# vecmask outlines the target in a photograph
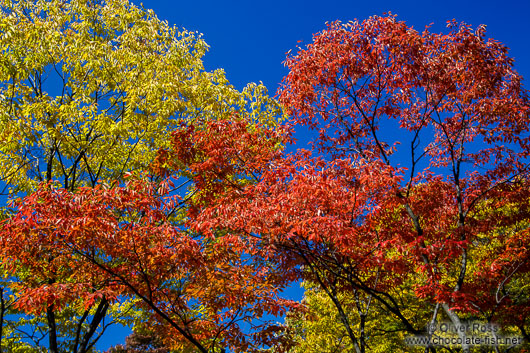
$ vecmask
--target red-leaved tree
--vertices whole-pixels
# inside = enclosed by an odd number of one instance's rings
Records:
[[[228,348],[238,351],[249,351],[264,344],[275,329],[263,315],[281,315],[291,303],[278,298],[278,292],[287,283],[262,257],[256,256],[251,245],[234,238],[228,233],[210,231],[205,235],[191,230],[186,224],[186,217],[178,214],[183,207],[181,198],[166,194],[172,182],[158,184],[132,179],[124,187],[96,186],[92,188],[82,187],[73,192],[46,184],[17,203],[15,215],[1,224],[0,254],[10,275],[20,277],[15,289],[20,299],[15,304],[24,313],[38,314],[75,305],[90,308],[96,300],[105,299],[95,312],[86,311],[80,323],[103,320],[109,305],[119,299],[132,298],[146,313],[142,325],[151,327],[169,349],[215,352]],[[88,352],[93,344],[89,340],[93,333],[82,334],[80,326],[75,337],[75,351]]]
[[[485,37],[485,28],[449,22],[447,34],[431,33],[427,27],[421,34],[390,15],[344,24],[336,22],[314,36],[312,43],[287,59],[288,73],[279,92],[280,101],[292,115],[295,124],[307,125],[318,133],[312,157],[308,151],[291,156],[270,153],[258,148],[219,154],[215,162],[208,156],[189,161],[196,175],[211,192],[194,226],[198,229],[223,229],[261,244],[284,270],[319,285],[331,298],[357,352],[365,352],[369,346],[365,329],[372,300],[397,324],[392,331],[432,334],[427,324],[447,320],[457,327],[469,319],[500,323],[505,327],[517,328],[519,334],[528,339],[529,312],[528,273],[530,269],[529,234],[529,99],[504,45]],[[354,321],[342,308],[339,296],[345,293],[361,294],[358,306],[358,321]],[[411,301],[403,302],[401,293],[411,291],[417,299],[431,303],[422,309],[422,321],[410,311]],[[223,170],[235,170],[254,182],[235,187],[222,176]],[[224,129],[231,129],[219,140],[230,147],[247,135],[224,123]],[[201,131],[196,131],[186,138],[190,146],[200,145]],[[459,331],[462,352],[471,350],[465,340],[466,332]],[[175,142],[174,149],[183,144]]]

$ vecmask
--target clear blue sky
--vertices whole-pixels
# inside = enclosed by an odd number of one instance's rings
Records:
[[[199,1],[143,0],[144,7],[153,9],[161,19],[190,30],[201,32],[211,48],[205,59],[207,69],[224,68],[228,78],[236,87],[241,88],[248,82],[263,81],[271,92],[275,92],[279,82],[286,73],[282,63],[288,50],[296,47],[298,40],[302,40],[302,44],[310,42],[313,34],[324,28],[326,21],[364,19],[373,15],[380,15],[389,11],[398,15],[398,19],[402,20],[420,30],[430,23],[434,23],[432,31],[442,31],[447,20],[454,19],[467,22],[475,27],[481,24],[487,24],[487,35],[500,41],[511,49],[510,55],[516,59],[516,69],[530,80],[530,0],[480,1],[453,0],[445,1],[425,0],[421,1],[335,0],[318,1],[310,0],[276,0],[254,1],[233,0],[217,1]],[[141,1],[133,0],[137,5]]]
[[[310,43],[313,34],[323,29],[326,21],[364,19],[373,15],[381,15],[386,12],[397,14],[399,19],[421,31],[426,25],[433,23],[432,32],[439,32],[444,29],[447,20],[454,19],[468,23],[475,27],[481,24],[487,25],[486,35],[500,41],[510,48],[509,55],[514,58],[517,71],[526,79],[526,89],[530,87],[530,0],[480,1],[453,0],[447,1],[387,1],[329,0],[323,1],[305,0],[285,0],[245,1],[241,0],[205,1],[143,0],[143,6],[154,10],[160,19],[184,28],[202,33],[210,48],[205,58],[206,70],[223,68],[230,82],[240,90],[249,82],[263,82],[274,95],[283,76],[287,73],[282,63],[289,48],[294,50],[300,39],[303,45]],[[115,329],[104,336],[97,348],[104,349],[111,345],[123,342],[129,330]],[[301,294],[299,290],[294,290],[288,294],[297,300]],[[139,6],[140,1],[132,0]]]

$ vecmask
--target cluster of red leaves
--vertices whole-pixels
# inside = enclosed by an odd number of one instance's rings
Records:
[[[222,195],[226,190],[237,189],[256,180],[252,173],[259,174],[270,159],[280,155],[282,144],[289,140],[289,130],[284,127],[266,127],[256,123],[250,123],[235,116],[232,121],[212,121],[207,123],[201,129],[194,126],[188,126],[173,132],[170,150],[160,150],[153,164],[153,169],[157,175],[169,176],[176,172],[179,177],[185,176],[193,181],[194,188],[201,191],[195,194],[190,210],[190,218],[196,217],[197,207],[206,205],[218,195]]]
[[[205,239],[178,223],[170,221],[167,199],[158,194],[154,185],[145,181],[133,180],[124,187],[109,187],[80,188],[73,193],[47,183],[18,203],[16,215],[2,223],[1,257],[10,275],[16,277],[14,288],[20,298],[17,302],[18,308],[28,313],[40,313],[51,308],[57,310],[68,305],[79,305],[87,309],[103,297],[110,302],[120,297],[134,297],[142,299],[143,306],[153,314],[152,322],[171,347],[201,346],[204,352],[222,343],[244,350],[253,344],[249,333],[238,326],[239,321],[259,318],[266,314],[281,315],[291,303],[278,298],[277,294],[285,282],[273,271],[269,270],[260,259],[256,260],[247,255],[248,250],[242,242],[224,241],[230,234],[217,234]]]
[[[194,264],[200,249],[195,241],[179,233],[165,222],[160,200],[155,197],[153,190],[143,183],[133,182],[126,188],[111,189],[99,186],[92,188],[80,188],[75,194],[46,184],[17,204],[17,214],[2,224],[2,258],[13,276],[20,276],[24,273],[28,274],[19,285],[26,287],[18,304],[25,311],[44,310],[52,299],[56,305],[79,297],[86,306],[92,305],[95,296],[104,296],[112,300],[126,288],[119,278],[124,275],[132,286],[144,289],[142,268],[153,268],[148,274],[154,283],[163,282],[168,271],[168,258],[179,258],[179,266],[183,267]],[[37,305],[35,301],[42,301],[45,305]]]
[[[318,129],[317,147],[334,161],[346,157],[371,162],[374,175],[386,178],[391,191],[375,202],[379,207],[368,216],[363,231],[374,239],[373,248],[383,250],[402,263],[401,269],[426,274],[427,280],[416,288],[419,295],[464,311],[493,313],[503,306],[510,307],[519,293],[507,294],[510,281],[528,274],[529,241],[526,235],[529,218],[528,208],[530,135],[529,100],[504,46],[494,40],[486,39],[484,25],[473,31],[469,25],[448,22],[448,34],[429,33],[428,27],[422,34],[396,20],[394,16],[376,17],[361,22],[333,23],[313,37],[313,42],[285,60],[289,71],[280,90],[280,100],[290,111],[296,122]],[[381,166],[408,169],[408,176],[399,184]],[[515,306],[527,313],[528,302],[523,300]],[[350,204],[348,209],[353,210],[358,206]]]
[[[450,23],[449,34],[420,33],[390,17],[373,17],[361,23],[331,23],[327,29],[315,35],[313,42],[286,61],[289,72],[280,91],[280,100],[290,111],[297,121],[320,129],[319,143],[323,150],[346,154],[354,152],[384,159],[392,153],[393,141],[386,141],[376,134],[391,120],[396,120],[401,135],[431,128],[433,137],[427,152],[432,157],[431,164],[438,166],[451,164],[451,144],[472,141],[480,136],[486,144],[476,153],[467,152],[465,157],[474,167],[491,163],[503,165],[507,170],[495,169],[492,173],[506,175],[520,166],[516,161],[528,155],[528,102],[526,93],[520,86],[520,78],[512,69],[513,60],[507,56],[507,49],[498,42],[485,39],[483,26],[474,33],[469,26]],[[521,150],[515,152],[500,144],[513,142],[522,146]]]

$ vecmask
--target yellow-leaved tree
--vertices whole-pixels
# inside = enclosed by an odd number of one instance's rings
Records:
[[[240,93],[229,84],[222,70],[206,73],[201,60],[208,47],[199,34],[170,26],[157,18],[153,12],[140,9],[123,0],[95,1],[6,1],[2,2],[0,22],[1,33],[0,90],[0,124],[2,144],[0,148],[0,176],[12,191],[29,191],[39,180],[60,179],[66,189],[72,189],[80,183],[93,185],[101,180],[121,178],[125,171],[146,168],[157,149],[167,143],[166,131],[186,122],[228,118],[235,112],[251,104],[256,119],[271,119],[278,111],[270,110],[272,101],[266,96],[263,86],[250,85]]]

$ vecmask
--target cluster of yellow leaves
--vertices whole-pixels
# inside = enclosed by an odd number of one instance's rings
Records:
[[[135,7],[125,0],[109,0],[98,6],[82,0],[25,1],[6,1],[1,2],[0,15],[0,138],[0,177],[16,191],[29,191],[38,180],[62,178],[67,188],[104,179],[120,179],[126,170],[145,169],[157,150],[167,145],[167,131],[189,123],[198,124],[211,119],[229,119],[236,111],[245,113],[249,119],[274,123],[280,111],[262,85],[250,84],[241,93],[229,84],[222,70],[205,72],[202,59],[208,47],[199,34],[169,26],[152,12]]]

